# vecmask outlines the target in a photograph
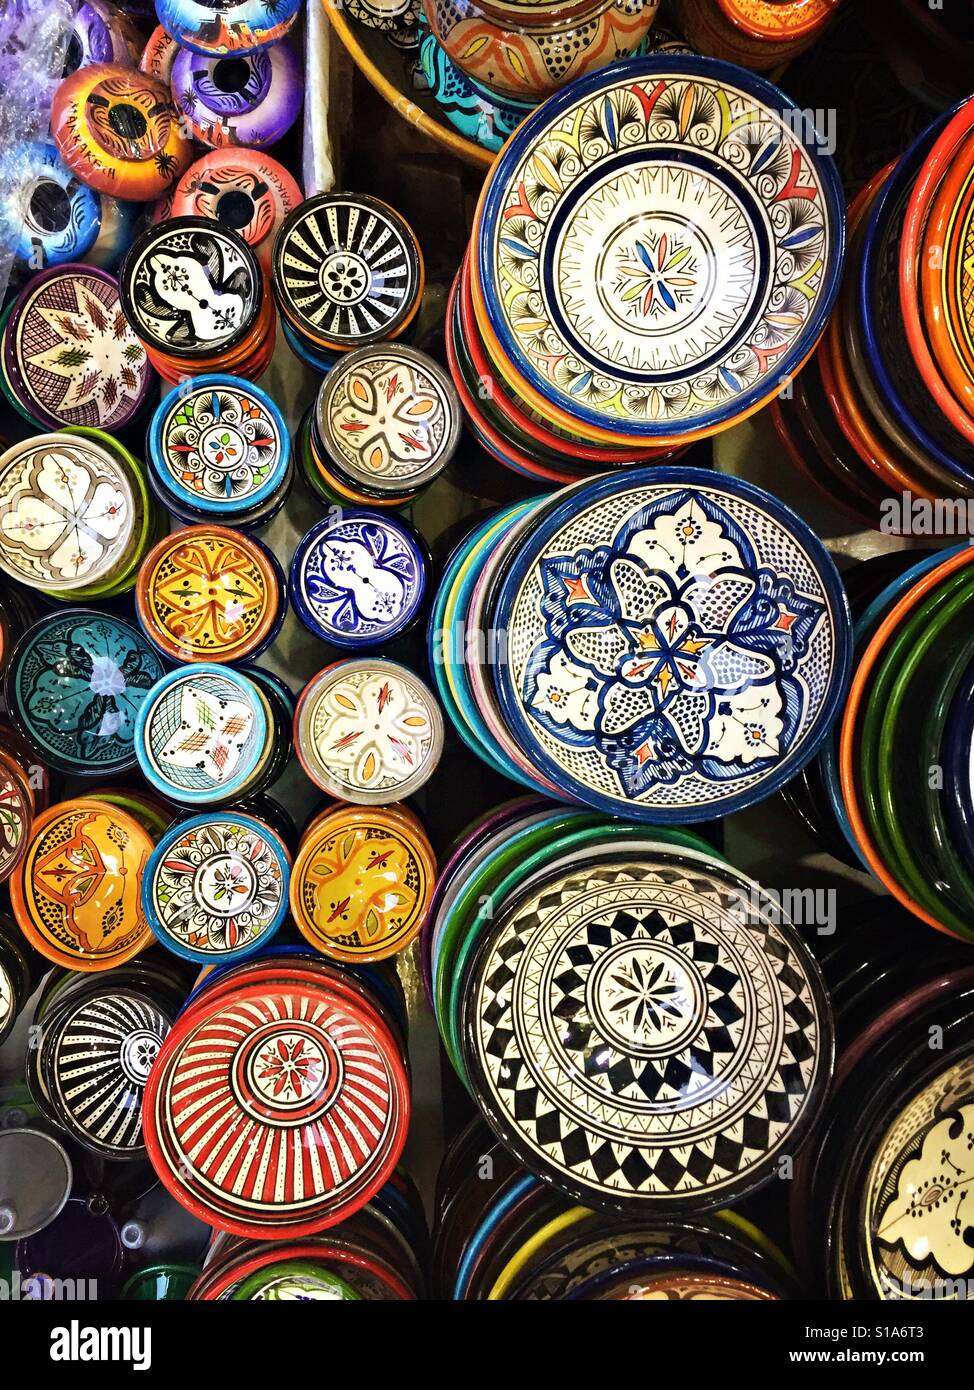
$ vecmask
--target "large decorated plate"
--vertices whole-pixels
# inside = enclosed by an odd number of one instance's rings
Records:
[[[714,430],[756,407],[798,368],[818,339],[837,291],[843,249],[844,205],[837,170],[807,118],[775,87],[754,75],[707,58],[654,56],[615,64],[576,82],[544,103],[513,135],[490,175],[479,213],[474,290],[486,334],[509,364],[528,402],[565,425],[643,439]]]
[[[184,1206],[218,1229],[257,1237],[314,1232],[328,1227],[365,1203],[393,1171],[405,1138],[409,1108],[408,1082],[390,1036],[372,1012],[319,982],[241,985],[231,997],[215,997],[177,1020],[149,1076],[142,1118],[151,1159],[163,1183]]]
[[[475,1093],[493,1129],[526,1165],[590,1207],[648,1206],[678,1211],[726,1204],[770,1178],[781,1155],[792,1156],[822,1102],[832,1059],[831,1022],[818,970],[789,924],[776,925],[758,886],[713,862],[648,849],[639,855],[608,852],[601,862],[556,871],[503,909],[467,974],[463,1020],[464,1048]]]
[[[511,731],[528,760],[567,796],[614,814],[662,823],[698,820],[731,813],[770,794],[809,760],[841,707],[850,665],[851,625],[845,595],[830,556],[803,522],[770,495],[752,485],[702,469],[656,468],[595,480],[547,510],[539,524],[526,536],[500,587],[490,623],[506,637],[506,659],[493,664],[494,682]]]

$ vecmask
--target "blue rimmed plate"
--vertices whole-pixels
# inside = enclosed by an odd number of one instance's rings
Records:
[[[525,758],[566,796],[612,814],[659,823],[690,822],[728,814],[769,796],[813,756],[841,706],[848,680],[853,634],[846,595],[831,558],[803,521],[764,490],[730,477],[697,468],[651,468],[594,480],[546,511],[508,568],[483,625],[506,634],[507,661],[491,668],[495,687],[509,729]]]
[[[779,89],[753,74],[709,58],[652,56],[614,64],[571,84],[537,109],[511,138],[490,174],[476,229],[475,283],[480,325],[540,410],[545,404],[582,428],[625,437],[665,438],[720,429],[769,398],[804,361],[824,326],[838,287],[844,247],[844,201],[837,169],[812,124]]]
[[[213,812],[177,822],[160,840],[146,866],[142,881],[142,907],[147,920],[158,940],[179,957],[205,965],[222,964],[246,958],[269,942],[287,916],[290,857],[282,841],[270,827],[250,816],[234,812]]]

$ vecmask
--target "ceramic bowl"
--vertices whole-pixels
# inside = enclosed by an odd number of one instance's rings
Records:
[[[759,489],[697,470],[657,468],[596,480],[553,504],[516,551],[480,628],[507,634],[507,661],[495,663],[490,674],[512,737],[532,764],[567,796],[612,814],[661,823],[701,820],[745,806],[776,789],[810,759],[840,707],[849,671],[851,627],[845,595],[830,558],[800,520]],[[715,585],[736,588],[723,635],[696,605]],[[801,708],[790,697],[794,678],[815,668],[822,672],[816,685],[802,684]],[[774,578],[737,589],[736,573],[749,570],[776,571]],[[687,700],[698,713],[686,724],[683,713]],[[777,535],[774,563],[764,548]],[[743,620],[750,610],[758,625]]]
[[[273,244],[276,234],[287,214],[303,200],[302,190],[290,172],[275,159],[263,151],[243,148],[222,148],[209,151],[188,168],[173,192],[171,216],[196,216],[214,220],[240,234],[247,243],[256,249],[266,272],[270,272]]]
[[[492,0],[461,0],[453,4],[437,0],[423,0],[424,14],[432,34],[451,60],[479,86],[508,100],[537,103],[565,85],[637,50],[652,26],[659,0],[638,0],[630,5],[603,0],[531,0],[527,3],[496,3]]]
[[[52,141],[25,141],[11,151],[5,162],[13,178],[0,197],[0,241],[22,266],[44,269],[83,259],[96,243],[101,228],[102,214],[102,196],[77,180],[60,156]]]
[[[653,56],[610,67],[557,94],[526,120],[507,145],[485,185],[474,229],[471,287],[477,320],[490,358],[519,395],[550,420],[596,442],[615,444],[685,440],[725,427],[765,403],[804,362],[822,330],[838,288],[844,241],[843,208],[836,169],[810,125],[795,130],[794,105],[764,80],[706,58]],[[563,166],[559,152],[567,131],[584,131],[575,159]],[[682,149],[676,169],[658,157]],[[773,149],[782,161],[772,177],[768,160]],[[734,110],[733,126],[717,112]]]
[[[770,70],[790,61],[816,41],[839,9],[838,0],[716,0],[715,4],[703,0],[671,0],[670,11],[675,21],[697,51],[757,70]]]

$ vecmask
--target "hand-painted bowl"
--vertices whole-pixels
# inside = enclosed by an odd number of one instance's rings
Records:
[[[246,242],[257,250],[265,270],[270,271],[273,245],[278,230],[287,214],[303,200],[303,193],[292,175],[274,158],[260,150],[224,148],[209,151],[190,166],[174,190],[171,212],[173,216],[198,216],[214,220],[240,234]]]
[[[509,141],[485,184],[474,224],[471,287],[478,325],[493,363],[522,398],[553,422],[598,443],[686,439],[720,429],[760,407],[799,369],[819,337],[837,293],[844,246],[844,208],[837,171],[821,137],[782,93],[759,77],[705,58],[652,56],[618,64],[579,80],[533,113]],[[561,159],[566,140],[573,158]]]

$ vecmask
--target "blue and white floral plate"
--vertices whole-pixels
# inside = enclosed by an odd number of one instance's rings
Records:
[[[849,676],[852,634],[847,599],[832,560],[805,523],[764,490],[712,471],[659,467],[599,479],[546,509],[509,564],[481,625],[505,635],[506,659],[492,666],[493,686],[520,754],[568,797],[613,814],[660,823],[695,821],[732,813],[771,794],[812,757],[840,708]]]
[[[837,290],[844,247],[844,200],[836,167],[810,120],[778,89],[752,73],[706,57],[656,55],[619,62],[571,84],[539,107],[510,138],[489,176],[474,228],[473,291],[479,327],[495,362],[528,403],[590,439],[674,438],[715,431],[763,404],[801,366],[823,329]]]

